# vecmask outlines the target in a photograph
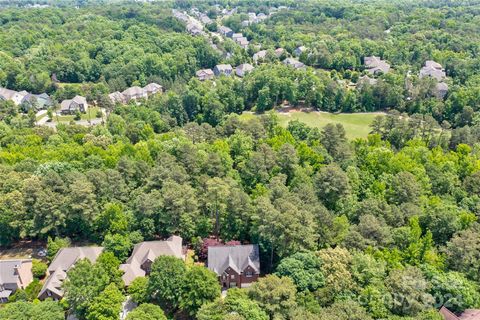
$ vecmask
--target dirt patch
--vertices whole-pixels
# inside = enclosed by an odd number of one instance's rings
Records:
[[[0,259],[22,259],[31,258],[44,259],[44,257],[38,256],[38,252],[46,247],[46,243],[38,241],[21,241],[7,248],[3,247],[0,247]]]

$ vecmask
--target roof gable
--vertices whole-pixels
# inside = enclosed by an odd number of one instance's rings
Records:
[[[246,267],[251,266],[258,274],[260,271],[260,261],[258,245],[238,245],[234,246],[217,246],[208,248],[208,268],[213,271],[218,275],[220,275],[229,267],[239,273],[245,270]]]

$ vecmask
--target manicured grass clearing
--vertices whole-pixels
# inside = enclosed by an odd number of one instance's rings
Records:
[[[88,120],[89,118],[89,113],[90,115],[90,119],[94,119],[98,118],[96,116],[97,112],[101,109],[98,107],[91,107],[93,108],[89,108],[86,113],[82,113],[81,115],[81,119],[84,120]],[[66,115],[64,116],[58,115],[58,120],[61,121],[70,121],[74,120],[74,115]],[[55,122],[57,119],[56,115],[54,118]]]
[[[290,121],[297,120],[306,124],[311,127],[322,128],[329,123],[341,123],[345,128],[348,139],[365,138],[371,131],[370,125],[375,117],[382,113],[351,113],[353,114],[345,113],[335,114],[324,112],[307,112],[293,111],[291,112],[277,112],[279,121],[282,126],[286,127]],[[243,119],[248,119],[256,115],[250,113],[245,113],[241,115]]]

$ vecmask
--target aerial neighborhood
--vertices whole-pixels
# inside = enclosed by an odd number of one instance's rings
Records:
[[[174,0],[0,0],[0,320],[480,320],[480,2],[476,0],[364,0],[360,1],[292,0]]]

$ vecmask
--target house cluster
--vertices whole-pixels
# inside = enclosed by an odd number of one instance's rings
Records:
[[[249,43],[248,39],[241,33],[234,33],[233,30],[225,26],[219,26],[218,31],[222,36],[230,38],[234,41],[240,46],[245,49],[248,47]]]
[[[452,312],[447,308],[443,305],[439,311],[445,320],[480,320],[480,309],[468,309],[464,310],[464,312],[458,315],[457,315]]]
[[[292,57],[287,57],[281,62],[284,64],[288,66],[292,67],[296,69],[305,69],[305,64],[304,64],[298,60]],[[260,64],[258,63],[264,62],[267,57],[268,53],[268,50],[261,50],[256,53],[252,57],[255,64]],[[281,58],[281,57],[286,55],[287,53],[286,49],[281,48],[277,48],[273,51],[273,55],[277,58]],[[294,55],[296,55],[295,53],[294,51]]]
[[[46,93],[38,94],[32,94],[26,91],[20,91],[20,92],[0,87],[0,100],[8,100],[13,101],[15,105],[20,106],[24,106],[24,112],[33,107],[35,110],[46,109],[52,105],[52,101],[50,97]]]
[[[213,70],[211,69],[202,69],[197,71],[196,74],[197,78],[201,81],[210,80],[214,79],[215,77],[224,76],[230,76],[234,74],[240,77],[244,77],[247,73],[251,72],[254,68],[251,64],[246,63],[238,66],[234,69],[230,64],[220,64],[215,66]]]
[[[119,104],[125,104],[132,100],[145,99],[152,95],[157,93],[162,92],[162,86],[156,83],[150,83],[144,87],[134,86],[128,88],[122,92],[117,91],[109,94],[108,97],[113,104],[121,103]],[[77,112],[86,113],[89,107],[88,103],[85,97],[77,95],[72,99],[67,99],[62,101],[60,105],[60,113],[64,115],[70,114],[74,114]]]
[[[444,98],[448,92],[448,86],[445,81],[446,77],[446,73],[441,64],[431,60],[427,60],[424,65],[421,69],[419,73],[419,79],[429,77],[437,80],[435,88],[435,96],[440,99]],[[391,69],[390,64],[378,57],[374,56],[366,57],[364,59],[365,70],[371,75],[387,74]],[[365,76],[360,79],[362,84],[367,82],[372,85],[376,85],[377,80],[369,77]]]
[[[424,65],[421,69],[419,74],[419,78],[430,77],[437,80],[436,88],[435,89],[435,93],[438,98],[444,98],[448,91],[448,85],[444,82],[446,78],[446,74],[441,64],[431,60],[427,60]]]
[[[375,56],[364,57],[364,63],[365,69],[368,73],[372,75],[385,74],[389,72],[391,67],[390,68],[390,64],[383,60],[379,57]]]
[[[173,8],[172,12],[173,16],[186,24],[186,28],[188,33],[195,36],[200,35],[205,36],[206,34],[203,30],[203,26],[201,22],[198,20],[188,15],[187,13],[179,11]]]
[[[258,245],[235,245],[231,246],[208,247],[208,254],[207,267],[217,275],[220,283],[224,289],[235,287],[247,287],[253,282],[257,280],[260,274],[260,261]],[[165,241],[148,241],[139,243],[135,245],[131,255],[119,268],[123,271],[122,280],[127,287],[138,277],[148,276],[151,271],[153,262],[160,256],[171,256],[185,260],[185,248],[182,243],[182,237],[172,236]],[[104,249],[104,247],[70,247],[60,249],[54,257],[47,270],[47,274],[43,286],[38,295],[39,300],[50,298],[54,300],[61,300],[64,295],[63,284],[68,277],[68,273],[81,259],[87,259],[94,264]],[[7,302],[9,297],[18,289],[25,289],[33,280],[31,259],[18,260],[0,260],[0,302]]]
[[[201,12],[196,8],[192,8],[191,10],[191,14],[197,18],[198,18],[200,22],[204,25],[207,25],[213,22],[213,20],[208,17],[209,16],[202,12]]]
[[[253,24],[262,22],[268,18],[274,11],[270,11],[269,15],[264,14],[266,13],[261,13],[257,14],[254,12],[249,12],[247,13],[248,17],[248,19],[241,22],[241,26],[244,27],[246,27]]]
[[[163,92],[163,87],[156,83],[150,83],[143,87],[144,88],[137,86],[133,86],[126,89],[122,92],[117,91],[109,94],[109,98],[115,105],[116,103],[125,104],[132,100],[145,99],[152,95]]]

